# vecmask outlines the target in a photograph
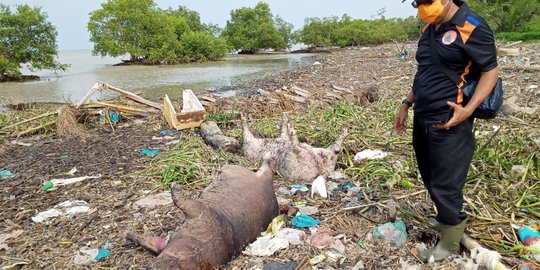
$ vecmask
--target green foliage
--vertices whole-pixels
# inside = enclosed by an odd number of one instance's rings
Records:
[[[525,24],[521,27],[512,32],[508,32],[496,33],[497,38],[502,39],[513,41],[524,40],[522,41],[540,40],[540,16],[534,20]]]
[[[57,46],[56,42],[57,32],[55,28],[51,23],[47,21],[47,15],[39,8],[26,5],[16,5],[13,13],[7,5],[0,4],[0,81],[10,78],[17,78],[21,76],[20,69],[23,65],[27,65],[31,70],[36,69],[46,69],[63,70],[68,66],[58,63],[55,59],[57,52]]]
[[[227,50],[222,41],[207,30],[216,30],[215,26],[207,26],[201,23],[199,14],[182,6],[175,10],[171,8],[165,10],[159,9],[153,0],[110,0],[102,4],[102,8],[91,12],[88,27],[91,36],[90,40],[94,43],[93,53],[104,56],[108,55],[115,57],[129,54],[131,61],[153,64],[172,64],[182,62],[217,60],[224,57]]]
[[[227,45],[225,41],[217,38],[210,33],[202,32],[189,32],[181,36],[180,41],[182,45],[181,56],[182,62],[204,62],[209,60],[214,61],[221,59],[223,55],[227,50]]]
[[[381,15],[384,11],[380,11],[378,15],[382,18],[370,20],[358,19],[353,19],[346,15],[341,18],[341,20],[336,17],[330,17],[321,19],[317,18],[307,18],[304,26],[298,33],[298,41],[312,47],[325,46],[349,46],[378,44],[394,40],[405,40],[409,38],[417,38],[420,34],[421,23],[416,17],[388,19]]]
[[[471,0],[467,2],[473,10],[480,14],[494,28],[495,32],[509,32],[514,31],[531,21],[540,11],[540,0]]]
[[[254,8],[249,8],[245,7],[231,11],[231,19],[227,21],[226,27],[223,31],[222,36],[227,39],[231,49],[240,50],[245,53],[253,53],[260,50],[267,49],[273,49],[275,50],[284,49],[290,46],[286,39],[290,40],[292,28],[290,24],[278,17],[274,21],[269,5],[263,2],[259,2]]]
[[[322,18],[324,19],[316,18],[306,18],[305,21],[304,27],[299,31],[298,35],[299,41],[307,45],[312,46],[327,46],[334,45],[332,36],[340,26],[339,18],[335,17]]]

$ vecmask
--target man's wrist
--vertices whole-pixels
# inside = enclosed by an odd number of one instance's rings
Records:
[[[408,108],[412,107],[413,103],[411,102],[406,98],[402,100],[402,104],[406,105]]]

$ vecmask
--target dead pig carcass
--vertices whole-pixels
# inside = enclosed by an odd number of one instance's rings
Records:
[[[189,199],[182,196],[179,186],[173,184],[172,191],[173,200],[186,216],[186,220],[181,229],[173,234],[168,241],[159,237],[144,237],[133,232],[127,232],[125,236],[159,255],[154,262],[150,263],[147,269],[213,269],[225,264],[239,253],[261,233],[278,213],[278,206],[273,187],[272,172],[266,160],[259,170],[255,173],[241,166],[227,165],[222,168],[212,183],[205,189],[197,200]]]
[[[304,143],[300,143],[297,138],[295,129],[289,123],[288,114],[284,113],[281,125],[279,138],[271,139],[267,139],[257,138],[251,133],[245,116],[241,114],[243,129],[243,138],[242,153],[248,158],[254,161],[261,161],[266,154],[270,153],[271,158],[270,165],[273,170],[277,172],[286,179],[305,181],[310,181],[321,175],[326,175],[334,171],[336,166],[338,153],[342,150],[344,140],[348,135],[348,128],[345,127],[334,143],[329,148],[317,148]]]

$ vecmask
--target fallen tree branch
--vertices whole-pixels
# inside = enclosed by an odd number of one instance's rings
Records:
[[[21,125],[22,124],[26,123],[39,119],[44,118],[49,116],[58,114],[59,112],[59,110],[57,110],[57,111],[45,113],[32,118],[21,121],[5,127],[1,128],[0,130],[4,130]]]
[[[12,137],[19,137],[24,135],[31,134],[42,129],[44,129],[48,127],[56,124],[56,120],[49,122],[40,126],[33,128],[30,129],[16,134],[12,135]]]

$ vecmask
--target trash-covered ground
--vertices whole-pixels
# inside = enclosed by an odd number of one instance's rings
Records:
[[[392,135],[392,125],[399,102],[410,88],[415,71],[414,44],[407,44],[409,54],[400,54],[395,44],[366,48],[349,48],[322,55],[309,67],[242,85],[247,91],[241,97],[223,98],[206,92],[199,97],[210,114],[208,118],[217,122],[226,135],[241,139],[241,128],[237,112],[242,111],[248,115],[253,132],[262,137],[277,137],[281,112],[289,111],[300,140],[319,147],[328,146],[336,137],[343,125],[350,126],[351,132],[339,157],[336,172],[324,182],[329,197],[311,196],[312,182],[298,183],[275,176],[274,187],[284,216],[280,239],[288,239],[288,247],[277,250],[270,256],[241,254],[222,269],[298,269],[299,263],[307,269],[463,269],[474,264],[461,258],[428,265],[419,261],[415,255],[420,244],[431,246],[435,241],[435,231],[428,228],[424,218],[434,214],[433,206],[423,189],[415,165],[409,133],[403,136]],[[85,136],[62,136],[46,134],[16,140],[8,139],[0,146],[0,191],[2,195],[0,223],[0,265],[6,269],[141,269],[155,256],[124,238],[123,233],[129,229],[145,235],[167,236],[182,224],[183,216],[172,203],[167,186],[172,181],[180,182],[194,195],[201,191],[223,164],[239,164],[255,170],[259,167],[238,154],[217,152],[205,144],[195,130],[176,134],[168,131],[164,120],[156,118],[141,118],[126,120],[122,118],[119,123],[86,130]],[[478,146],[465,190],[466,202],[465,209],[471,217],[466,233],[478,243],[503,255],[500,261],[509,268],[517,269],[521,257],[533,260],[532,253],[520,241],[512,225],[535,225],[540,219],[540,156],[540,78],[540,44],[518,44],[511,48],[520,48],[520,55],[499,58],[507,99],[502,115],[491,121],[477,121],[476,129]],[[390,235],[390,239],[406,238],[403,244],[377,238],[379,234]],[[313,219],[297,217],[298,211],[307,214]],[[274,228],[278,236],[280,223],[276,220]],[[278,239],[275,246],[286,245]],[[276,268],[277,263],[290,264]]]

